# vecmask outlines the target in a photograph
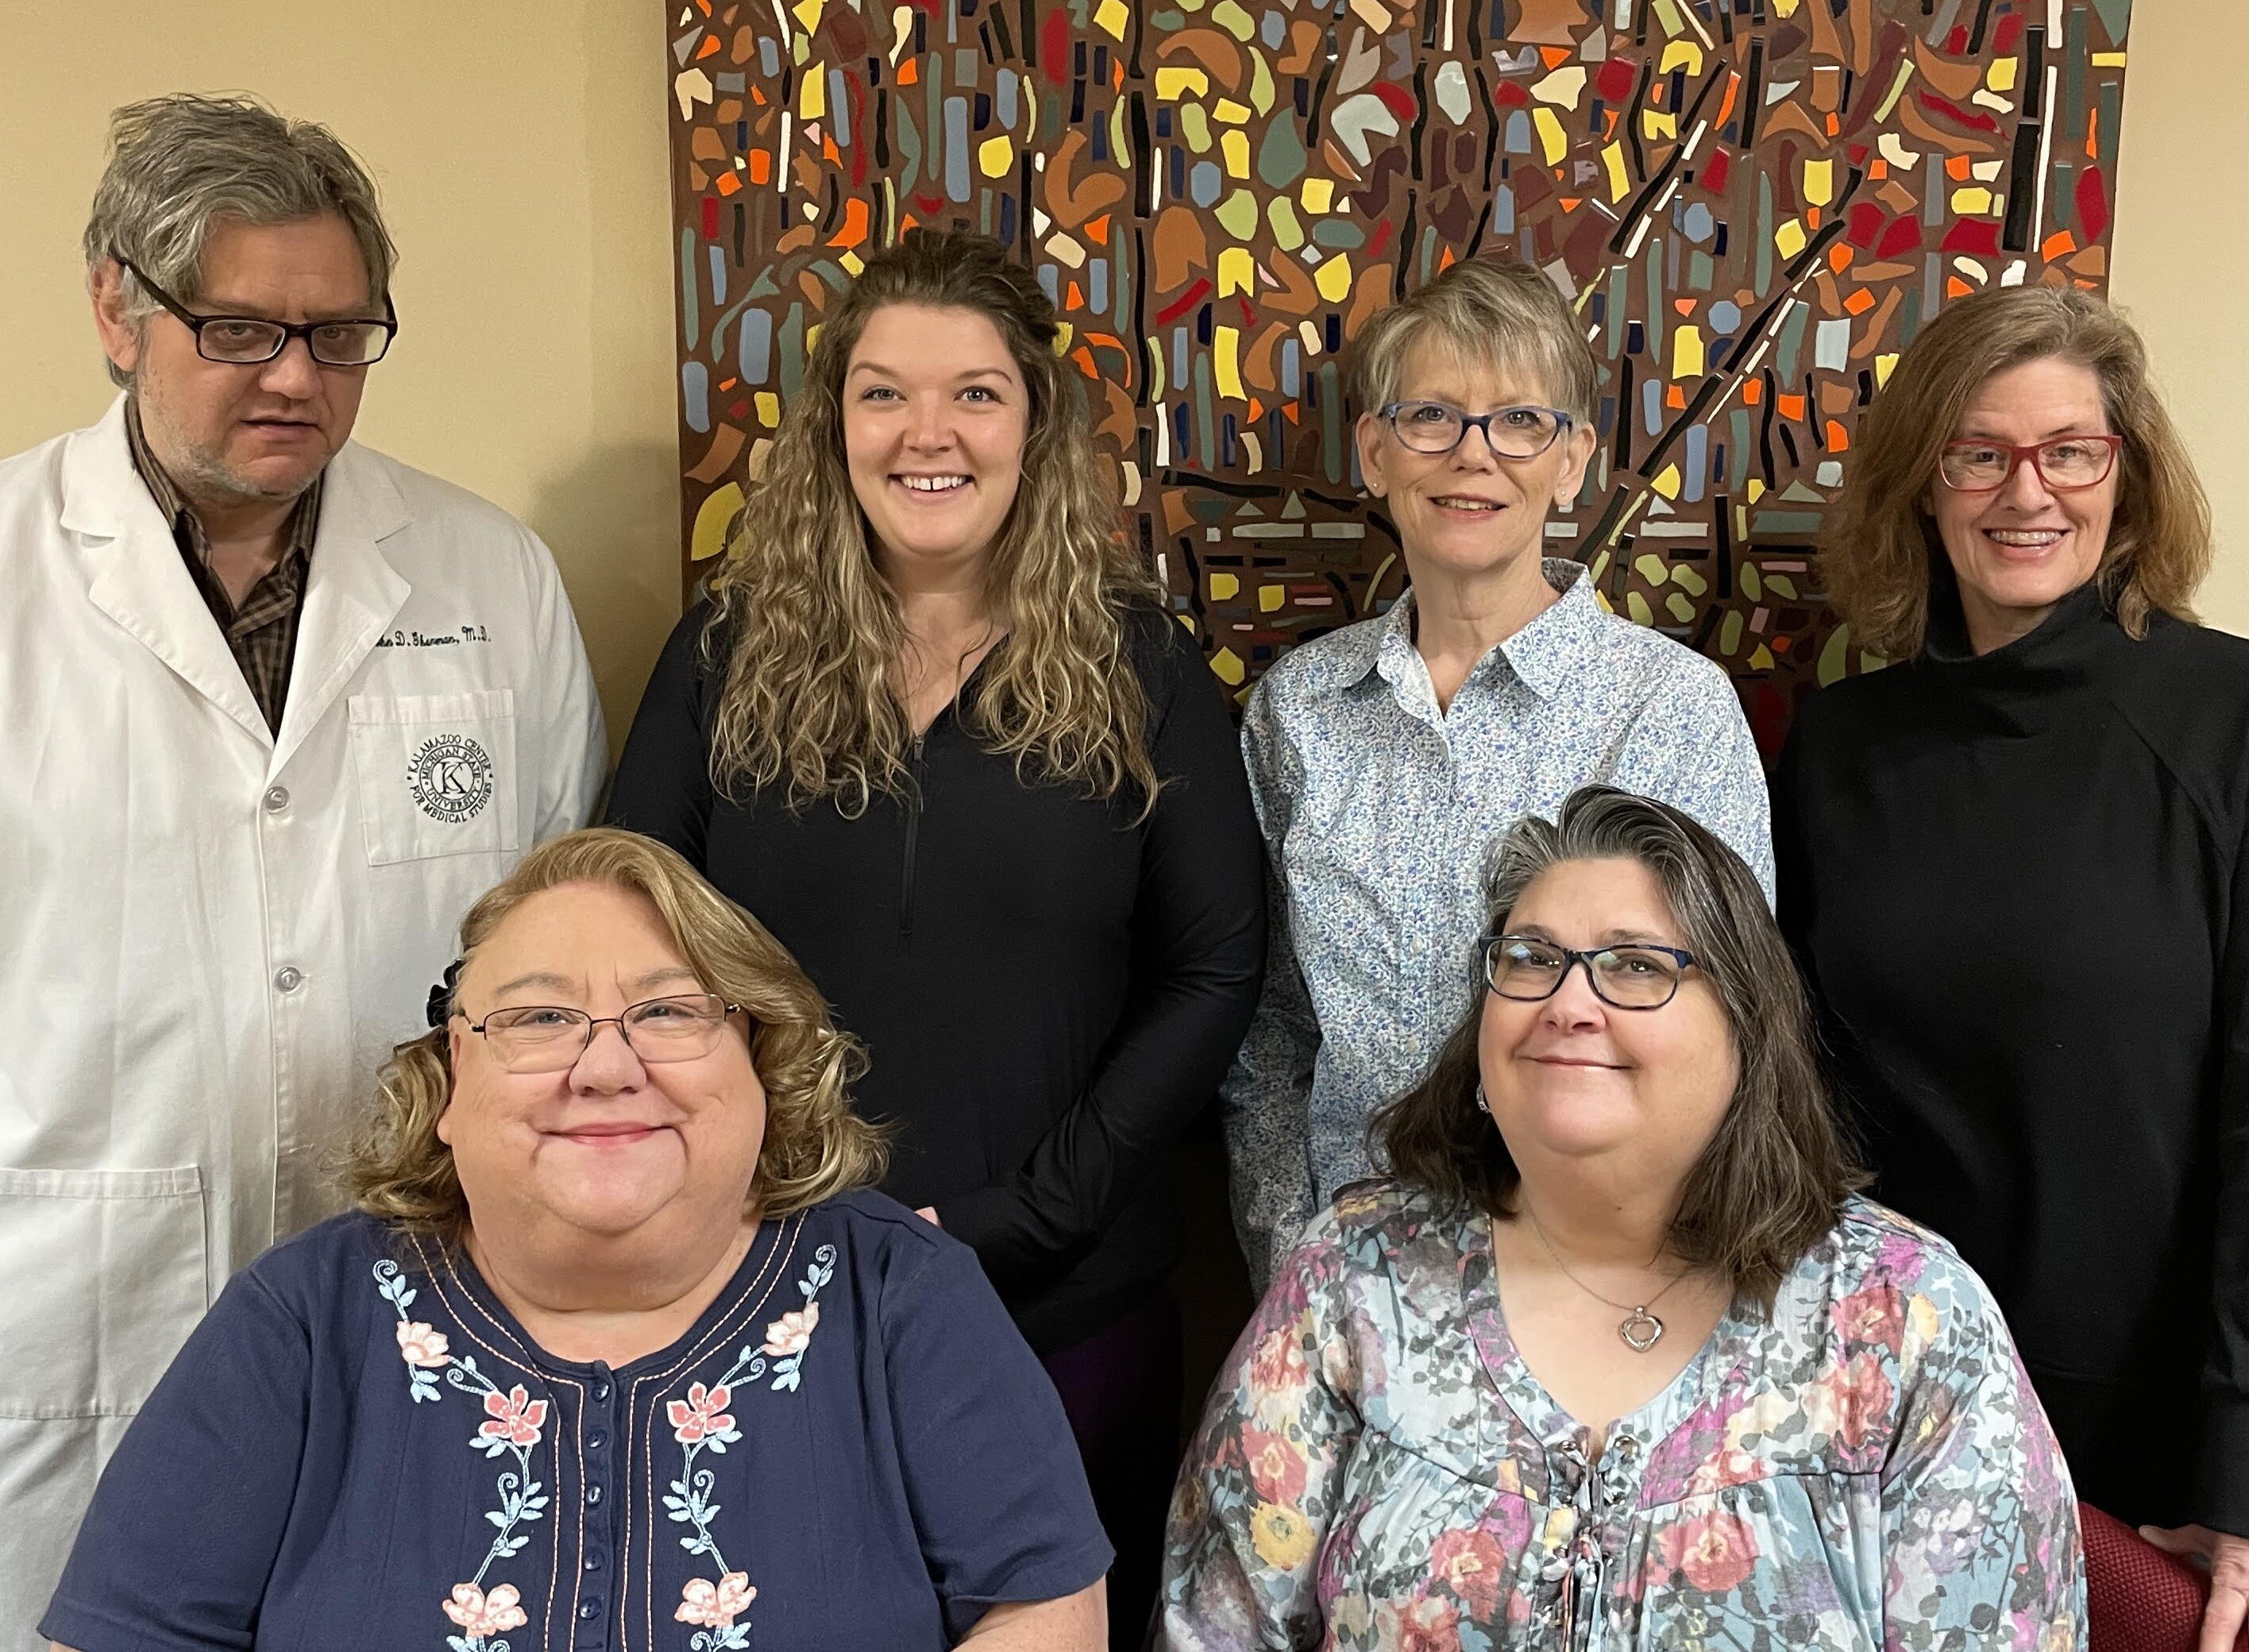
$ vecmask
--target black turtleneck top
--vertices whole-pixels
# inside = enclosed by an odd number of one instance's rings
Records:
[[[2205,1525],[2249,1536],[2249,642],[2156,615],[2144,641],[2129,638],[2088,585],[2064,601],[2033,633],[1981,657],[1970,653],[1950,582],[1933,601],[1929,647],[1919,659],[1830,685],[1803,705],[1774,785],[1779,914],[1810,979],[1842,1090],[1858,1112],[1883,1201],[1949,1237],[1996,1292],[2084,1498],[2128,1521]]]

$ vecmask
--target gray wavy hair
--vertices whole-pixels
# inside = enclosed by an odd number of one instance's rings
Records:
[[[107,165],[95,193],[83,243],[88,269],[120,255],[184,304],[193,306],[202,296],[202,261],[207,238],[215,224],[276,224],[331,213],[342,218],[354,236],[366,265],[371,303],[386,298],[397,253],[383,223],[373,180],[354,156],[325,126],[287,119],[253,97],[175,94],[128,104],[113,112]],[[140,281],[123,276],[127,315],[136,326],[159,306]],[[130,378],[111,364],[111,378],[122,387]]]
[[[1686,944],[1719,996],[1739,1062],[1739,1078],[1724,1120],[1686,1179],[1671,1227],[1671,1246],[1686,1262],[1724,1274],[1768,1308],[1786,1272],[1833,1226],[1845,1198],[1867,1180],[1856,1166],[1856,1144],[1822,1077],[1807,993],[1755,877],[1735,852],[1689,816],[1655,801],[1597,784],[1572,792],[1553,820],[1527,815],[1515,822],[1486,862],[1487,933],[1502,933],[1525,893],[1550,868],[1572,860],[1633,861],[1656,877]],[[1493,1120],[1477,1104],[1484,984],[1474,959],[1462,960],[1462,973],[1477,975],[1473,999],[1420,1084],[1378,1112],[1368,1131],[1399,1178],[1432,1191],[1446,1202],[1511,1221],[1520,1173]]]

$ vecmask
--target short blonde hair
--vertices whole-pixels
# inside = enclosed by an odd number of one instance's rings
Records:
[[[1359,412],[1372,414],[1396,399],[1412,354],[1425,341],[1459,361],[1530,371],[1555,406],[1588,427],[1592,421],[1598,382],[1597,364],[1577,318],[1551,279],[1536,267],[1515,259],[1473,258],[1455,264],[1396,304],[1378,313],[1359,330],[1351,359],[1351,389]]]
[[[859,1044],[834,1027],[823,998],[793,958],[755,919],[719,893],[677,852],[652,839],[616,829],[591,829],[554,838],[529,852],[508,878],[479,899],[463,920],[459,937],[464,963],[526,898],[561,885],[586,882],[637,893],[654,905],[680,953],[708,989],[740,1006],[752,1022],[748,1051],[767,1095],[764,1139],[748,1197],[761,1215],[781,1216],[880,1179],[887,1160],[883,1132],[851,1111],[846,1087],[865,1066]],[[447,1025],[396,1047],[382,1071],[376,1114],[353,1148],[345,1175],[348,1190],[361,1210],[455,1243],[468,1229],[469,1210],[450,1153],[436,1130],[452,1093]]]
[[[2123,438],[2112,524],[2096,581],[2127,634],[2142,638],[2156,609],[2193,622],[2192,595],[2210,569],[2212,552],[2209,507],[2191,460],[2149,378],[2145,347],[2133,325],[2100,298],[2079,288],[2025,286],[1974,293],[1943,308],[1911,341],[1862,423],[1840,503],[1819,541],[1831,602],[1851,624],[1860,646],[1895,659],[1919,654],[1925,640],[1932,559],[1945,554],[1923,502],[1938,481],[1938,464],[1971,396],[1991,375],[2032,361],[2054,358],[2084,366],[2098,377],[2110,430]]]

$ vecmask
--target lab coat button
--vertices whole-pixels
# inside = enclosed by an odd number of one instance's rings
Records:
[[[291,802],[291,795],[285,787],[277,785],[269,788],[264,795],[262,801],[264,809],[270,813],[278,813],[286,809]]]
[[[273,984],[276,989],[284,994],[292,993],[299,988],[304,979],[302,973],[293,967],[285,967],[277,973],[273,979]]]

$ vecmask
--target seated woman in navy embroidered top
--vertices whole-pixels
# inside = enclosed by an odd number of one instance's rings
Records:
[[[883,1143],[844,1096],[859,1054],[786,951],[664,846],[622,831],[588,830],[541,845],[464,921],[464,963],[432,1003],[433,1032],[398,1050],[351,1173],[360,1208],[271,1251],[231,1283],[132,1426],[104,1476],[41,1633],[85,1652],[145,1648],[640,1649],[1095,1648],[1104,1640],[1104,1542],[1058,1399],[966,1248],[875,1192]]]

